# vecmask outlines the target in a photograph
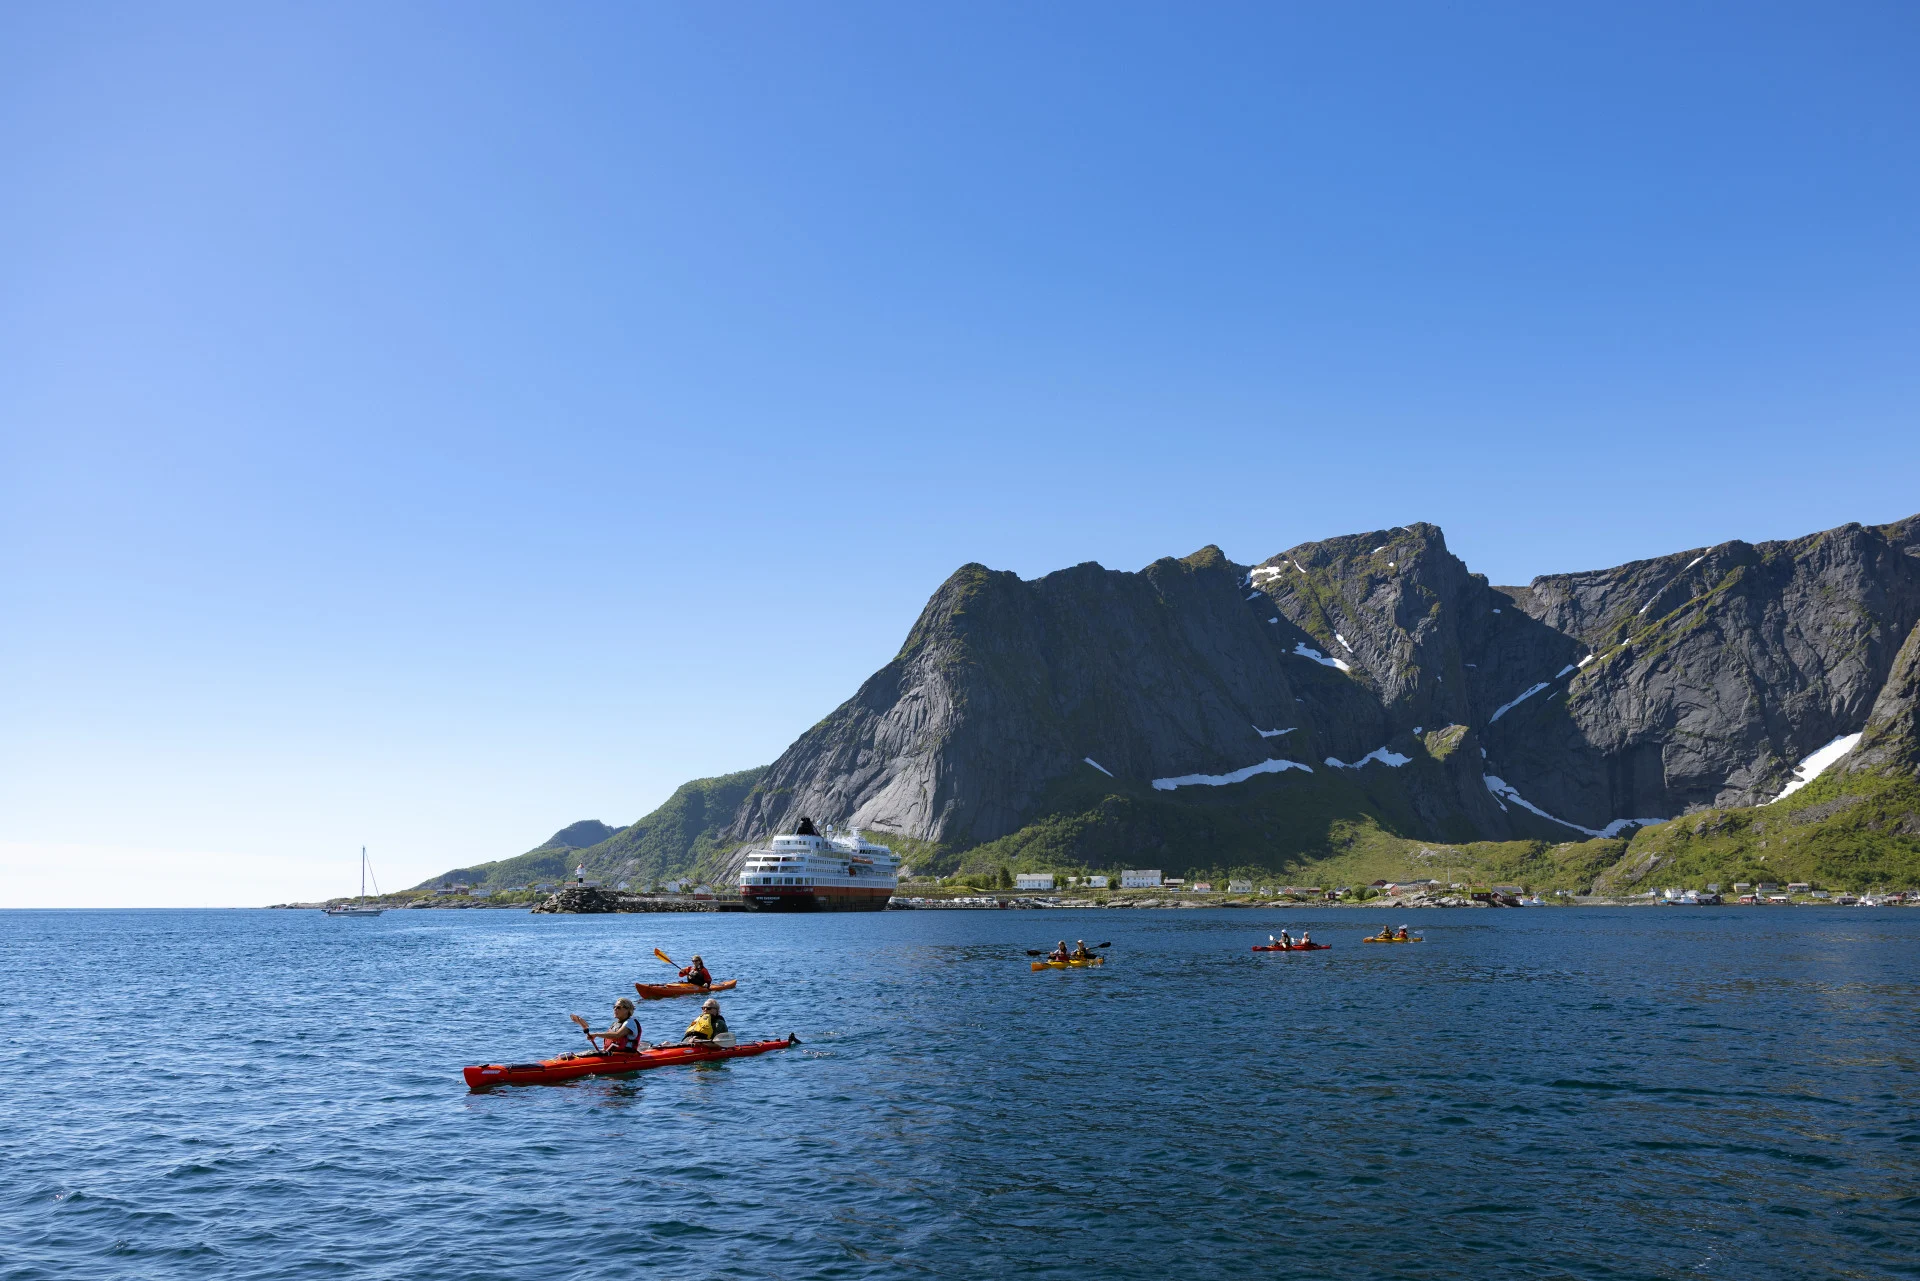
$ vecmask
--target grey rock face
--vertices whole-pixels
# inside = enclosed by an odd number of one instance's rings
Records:
[[[1210,547],[1183,560],[1164,559],[1133,575],[1084,564],[1030,582],[976,565],[964,566],[934,595],[898,657],[776,761],[730,831],[737,838],[755,837],[806,815],[942,841],[980,842],[1017,829],[1048,782],[1073,769],[1142,781],[1189,773],[1225,773],[1271,759],[1318,760],[1313,752],[1363,754],[1381,744],[1386,719],[1374,695],[1332,668],[1288,653],[1305,636],[1245,600],[1245,573]]]
[[[1595,659],[1489,729],[1488,751],[1525,795],[1559,816],[1590,825],[1608,815],[1674,817],[1690,808],[1758,803],[1779,793],[1796,762],[1839,735],[1861,729],[1902,641],[1920,618],[1920,562],[1904,524],[1875,530],[1853,525],[1792,541],[1754,545],[1736,542],[1597,572],[1538,579],[1515,599],[1525,613],[1557,634],[1575,638]]]
[[[1210,548],[1126,574],[1089,563],[1032,580],[966,565],[936,591],[898,656],[773,764],[724,832],[732,840],[756,839],[807,816],[961,846],[992,840],[1030,823],[1050,786],[1077,771],[1106,773],[1121,787],[1294,763],[1322,773],[1388,748],[1363,768],[1369,786],[1404,786],[1411,811],[1436,831],[1449,822],[1492,840],[1527,834],[1562,841],[1625,819],[1670,818],[1692,807],[1749,803],[1775,795],[1798,760],[1836,736],[1863,728],[1920,617],[1920,517],[1876,529],[1853,525],[1789,542],[1721,545],[1594,572],[1543,577],[1524,587],[1494,587],[1448,552],[1440,529],[1424,523],[1301,545],[1248,569]],[[1439,772],[1395,774],[1392,760],[1445,728],[1452,749]],[[1912,712],[1896,691],[1887,723]]]
[[[1891,672],[1876,699],[1860,740],[1844,763],[1849,772],[1888,772],[1920,775],[1920,626],[1916,626],[1898,652]]]

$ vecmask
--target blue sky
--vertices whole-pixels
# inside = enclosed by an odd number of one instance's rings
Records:
[[[1212,542],[1250,562],[1304,540],[1425,519],[1496,582],[1920,511],[1920,77],[1920,11],[1908,5],[1099,5],[14,6],[0,12],[0,738],[0,905],[88,901],[240,903],[347,890],[362,842],[392,884],[524,849],[574,818],[632,821],[685,779],[766,762],[892,655],[929,593],[968,560],[1033,575],[1089,559],[1126,570]]]

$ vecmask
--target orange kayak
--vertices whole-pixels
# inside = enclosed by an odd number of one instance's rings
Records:
[[[727,980],[704,986],[687,983],[647,984],[637,982],[633,985],[641,997],[649,1000],[691,995],[705,995],[715,992],[731,990],[736,986],[737,980]]]
[[[549,1084],[595,1075],[615,1075],[675,1064],[687,1064],[758,1055],[798,1043],[796,1036],[785,1039],[745,1043],[732,1046],[667,1046],[634,1053],[587,1054],[549,1059],[537,1063],[508,1065],[492,1064],[465,1067],[462,1072],[469,1087],[476,1090],[502,1085]]]

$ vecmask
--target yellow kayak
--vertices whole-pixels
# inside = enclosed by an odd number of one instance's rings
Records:
[[[1363,943],[1411,943],[1424,941],[1422,936],[1412,936],[1406,939],[1370,936],[1363,939]]]
[[[1035,961],[1031,963],[1031,970],[1036,972],[1050,968],[1054,969],[1077,968],[1092,966],[1098,966],[1104,963],[1104,957],[1095,957],[1083,960],[1053,961]]]

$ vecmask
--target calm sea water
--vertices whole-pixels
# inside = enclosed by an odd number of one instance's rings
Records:
[[[1040,1277],[1888,1277],[1920,1275],[1920,1080],[1915,1071],[1920,912],[1831,909],[1560,909],[1412,913],[1426,944],[1361,947],[1371,917],[1345,912],[928,912],[816,917],[540,917],[508,911],[400,912],[364,921],[297,912],[0,913],[0,1277],[23,1278]],[[743,980],[726,1011],[742,1038],[799,1033],[805,1045],[759,1058],[559,1086],[467,1093],[459,1069],[468,1062],[524,1060],[581,1043],[565,1014],[601,1017],[633,979],[668,979],[653,946]],[[1021,950],[1079,936],[1114,942],[1105,970],[1031,973]],[[1333,952],[1256,957],[1248,945],[1305,918]],[[643,1006],[649,1036],[677,1032],[697,1006],[680,1000]]]

